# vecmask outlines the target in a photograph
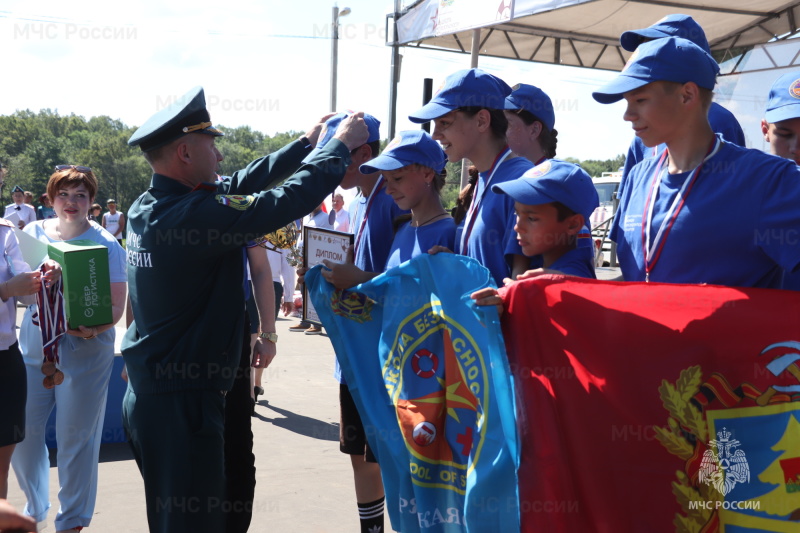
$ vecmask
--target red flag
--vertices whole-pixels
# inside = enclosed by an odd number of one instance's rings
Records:
[[[726,526],[739,525],[749,531],[800,531],[800,325],[800,292],[649,283],[620,283],[550,276],[519,282],[505,289],[504,337],[519,396],[518,421],[521,430],[520,505],[523,532],[591,532],[725,531]]]

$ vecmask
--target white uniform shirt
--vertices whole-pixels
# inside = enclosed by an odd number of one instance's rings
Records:
[[[17,238],[10,222],[5,220],[0,220],[0,242],[2,242],[4,254],[4,260],[0,268],[0,285],[18,274],[32,271],[23,258]],[[0,300],[0,350],[6,350],[17,341],[16,326],[16,299],[10,297],[7,301]],[[24,298],[31,303],[34,296]]]
[[[342,209],[338,211],[333,210],[336,214],[333,230],[338,231],[346,233],[350,233],[349,225],[349,221],[350,217],[348,211]]]
[[[270,265],[274,282],[281,283],[284,287],[284,292],[289,291],[290,295],[294,292],[294,288],[296,284],[296,276],[295,269],[288,263],[287,258],[289,249],[279,249],[275,251],[267,249],[266,251],[268,260]]]
[[[6,218],[10,215],[14,214],[27,225],[37,220],[35,208],[27,204],[18,205],[13,203],[5,207],[4,218]]]

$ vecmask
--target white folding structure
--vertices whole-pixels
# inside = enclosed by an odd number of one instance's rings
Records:
[[[678,13],[692,16],[704,30],[718,62],[740,55],[742,48],[789,37],[797,33],[800,22],[800,1],[774,0],[458,0],[420,0],[396,16],[396,45],[471,53],[476,29],[481,28],[477,50],[479,55],[610,70],[621,70],[630,54],[619,46],[619,36],[623,31],[647,27],[667,15]]]

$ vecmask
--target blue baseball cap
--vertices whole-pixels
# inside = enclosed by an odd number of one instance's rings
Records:
[[[511,88],[501,79],[477,68],[458,71],[448,76],[433,98],[419,110],[409,116],[410,121],[416,123],[423,123],[436,119],[462,107],[477,107],[502,110],[505,105],[505,98],[511,93]]]
[[[776,80],[771,87],[765,113],[765,118],[769,124],[800,117],[800,72],[794,71],[783,75]]]
[[[719,65],[711,56],[691,41],[681,38],[669,37],[644,43],[636,49],[618,76],[591,94],[595,100],[604,104],[614,103],[622,99],[624,94],[655,81],[667,81],[681,83],[693,82],[706,89],[713,90],[719,70]]]
[[[401,131],[387,146],[379,156],[361,165],[359,169],[362,174],[370,174],[380,171],[395,170],[413,164],[419,164],[430,168],[440,174],[446,165],[446,155],[438,142],[434,141],[430,135],[423,130]]]
[[[532,85],[524,84],[516,84],[512,89],[511,93],[505,98],[504,109],[509,110],[523,110],[532,114],[545,124],[549,130],[553,130],[555,123],[555,115],[551,99],[544,91]]]
[[[620,44],[626,50],[632,52],[641,44],[648,40],[672,37],[678,37],[689,40],[710,54],[710,48],[704,30],[691,16],[680,14],[673,14],[665,17],[647,28],[627,31],[620,36]]]
[[[314,149],[303,160],[305,163],[315,156],[334,136],[338,128],[343,120],[352,114],[352,112],[341,112],[331,117],[326,121],[324,130]],[[380,140],[380,121],[373,116],[365,113],[364,120],[368,129],[368,138],[365,145]]]
[[[575,212],[583,215],[585,222],[589,220],[592,213],[599,205],[599,197],[591,178],[582,168],[574,164],[554,159],[550,159],[526,171],[520,178],[493,185],[492,190],[497,193],[505,193],[515,201],[527,205],[538,205],[559,202]]]
[[[143,153],[165,145],[172,141],[189,133],[201,133],[216,136],[224,136],[223,132],[213,127],[206,106],[203,87],[197,86],[168,106],[149,118],[129,139],[128,146],[139,146]]]

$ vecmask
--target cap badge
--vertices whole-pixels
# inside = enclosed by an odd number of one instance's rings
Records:
[[[789,86],[789,93],[793,98],[800,99],[800,78],[796,80]]]
[[[528,177],[537,178],[542,176],[548,173],[551,169],[551,161],[547,160],[530,170]]]
[[[385,151],[387,151],[395,146],[399,145],[402,141],[402,137],[398,135],[399,136],[394,137],[391,142],[386,146]]]

